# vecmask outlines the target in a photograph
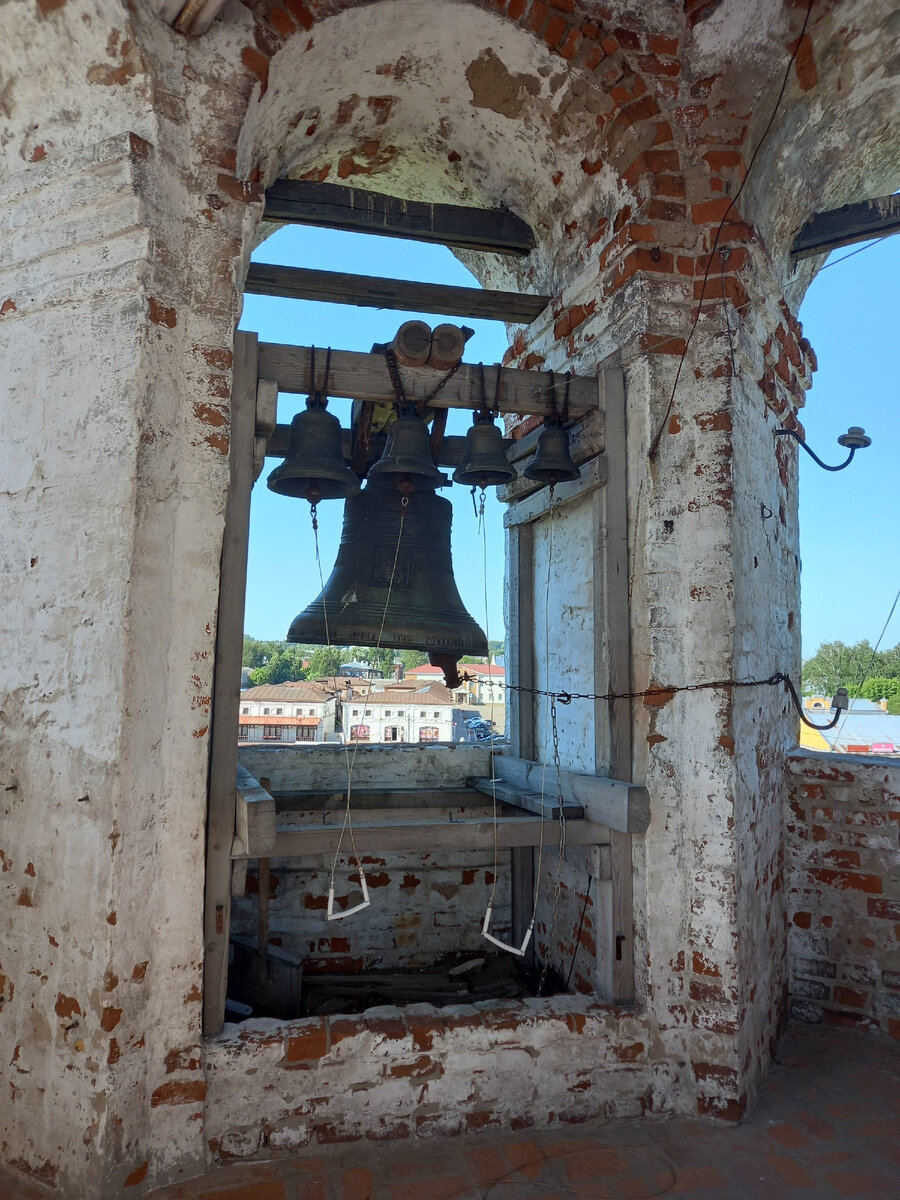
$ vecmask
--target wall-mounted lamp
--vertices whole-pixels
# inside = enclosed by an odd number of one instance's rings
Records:
[[[839,445],[849,449],[849,454],[845,461],[838,465],[832,466],[823,462],[807,444],[795,430],[781,429],[775,430],[775,436],[791,436],[814,460],[819,466],[828,471],[838,471],[844,469],[852,460],[857,449],[865,448],[871,445],[871,439],[865,433],[864,429],[860,427],[850,427],[846,433],[839,436],[837,440]]]
[[[796,709],[803,723],[813,729],[820,731],[826,731],[835,727],[840,719],[843,712],[849,709],[850,703],[847,689],[842,687],[837,689],[832,701],[831,708],[835,714],[828,723],[821,725],[816,724],[808,719],[804,713],[801,701],[791,680],[786,675],[781,677],[789,691]]]

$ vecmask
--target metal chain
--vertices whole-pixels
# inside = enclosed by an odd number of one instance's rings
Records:
[[[557,919],[562,888],[562,868],[566,846],[566,820],[561,785],[561,772],[556,697],[550,696],[550,711],[553,746],[553,758],[556,776],[556,787],[559,828],[559,848],[553,901],[547,937],[547,952],[537,988],[537,996],[542,994],[550,964],[550,958]]]
[[[767,678],[741,681],[729,679],[686,685],[666,687],[655,687],[631,692],[598,694],[586,693],[570,693],[566,691],[551,691],[506,683],[502,684],[508,691],[512,691],[551,698],[560,704],[569,704],[572,700],[607,701],[622,699],[634,699],[653,696],[669,696],[679,692],[769,686],[785,683],[789,688],[793,688],[790,677],[784,673],[778,672]]]
[[[384,348],[384,354],[396,400],[399,406],[403,409],[408,403],[396,359],[390,346],[389,345]]]
[[[400,374],[396,358],[390,345],[384,348],[384,354],[397,404],[402,408],[406,407],[409,403]],[[420,414],[437,396],[463,364],[461,358],[444,375],[432,391],[427,394],[417,406]]]

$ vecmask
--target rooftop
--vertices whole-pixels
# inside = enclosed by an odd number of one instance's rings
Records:
[[[241,694],[241,702],[251,701],[255,702],[276,701],[291,703],[324,703],[332,698],[330,693],[316,683],[300,682],[287,682],[275,685],[264,685],[244,690]]]

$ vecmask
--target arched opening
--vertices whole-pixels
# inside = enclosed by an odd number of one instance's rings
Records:
[[[555,234],[560,178],[566,168],[593,220],[613,195],[595,178],[587,201],[583,135],[597,127],[592,106],[579,103],[577,73],[565,81],[553,76],[550,52],[524,31],[468,5],[412,6],[400,0],[366,9],[366,22],[349,27],[343,15],[324,22],[314,52],[290,44],[272,62],[266,95],[254,106],[241,137],[238,161],[270,182],[277,177],[362,179],[406,198],[510,204],[534,225],[539,245],[521,264],[493,255],[459,254],[478,278],[495,286],[556,292],[567,277],[585,287],[583,260],[568,262]],[[627,604],[617,604],[618,638],[603,637],[609,604],[607,586],[628,586],[622,564],[595,577],[594,560],[598,538],[605,554],[624,554],[628,538],[605,539],[603,438],[590,411],[581,425],[582,457],[593,462],[583,489],[574,489],[571,504],[557,515],[545,505],[518,517],[507,546],[507,605],[513,617],[521,694],[511,725],[513,752],[529,766],[544,764],[536,797],[540,845],[517,843],[502,885],[519,894],[507,932],[496,861],[484,874],[497,937],[523,948],[536,930],[529,957],[571,979],[579,947],[589,948],[571,986],[587,996],[612,999],[630,995],[630,857],[614,870],[609,867],[609,830],[595,818],[565,832],[565,805],[583,819],[587,810],[563,799],[562,771],[582,772],[577,779],[630,774],[630,752],[624,749],[628,729],[600,703],[563,713],[549,697],[553,689],[585,690],[612,677],[611,659],[618,654],[621,688],[627,692]],[[571,340],[531,365],[596,372],[595,354]],[[447,61],[439,47],[448,37],[460,44],[493,45],[470,60]],[[347,720],[357,746],[372,731],[372,715],[364,705]],[[381,62],[388,32],[399,20],[404,36],[394,63]],[[446,77],[447,94],[437,108],[429,100],[434,70]],[[559,338],[557,315],[548,308],[534,324]],[[473,867],[453,867],[460,879],[439,884],[455,895]],[[436,741],[426,705],[419,745]],[[543,126],[565,114],[552,148]],[[353,59],[352,88],[347,75],[348,39],[360,52]],[[614,784],[610,793],[630,804],[628,784]],[[467,936],[480,937],[478,923],[467,913]],[[551,811],[562,814],[552,834],[544,832]],[[400,933],[392,949],[410,945],[409,935]],[[453,24],[471,25],[471,43]],[[629,933],[612,936],[612,927],[628,924]],[[543,855],[544,839],[560,851]],[[548,761],[557,783],[546,784]],[[624,527],[624,494],[617,494]],[[625,903],[612,903],[615,886]]]

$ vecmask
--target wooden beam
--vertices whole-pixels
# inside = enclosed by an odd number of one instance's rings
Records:
[[[510,505],[504,514],[504,526],[511,529],[514,525],[533,522],[546,515],[550,508],[550,492],[547,486],[521,475],[506,487],[506,498],[508,503],[511,493],[515,494],[514,485],[520,483],[532,486],[533,490],[524,493],[524,498]],[[602,455],[589,462],[581,465],[581,473],[578,479],[558,484],[554,490],[553,504],[556,509],[593,492],[607,483],[607,459]]]
[[[616,368],[605,371],[604,392],[608,406],[606,434],[609,469],[608,486],[596,495],[602,498],[605,521],[603,587],[604,627],[599,606],[595,603],[595,665],[606,655],[609,692],[623,694],[632,691],[630,627],[630,601],[626,405],[623,371]],[[598,944],[603,943],[603,956],[598,955],[598,980],[603,992],[600,998],[616,1004],[630,1004],[634,998],[633,858],[631,833],[642,833],[650,823],[649,797],[645,788],[639,788],[639,820],[613,826],[610,841],[610,874],[608,883],[598,881],[598,906],[607,918],[604,924],[598,923]],[[623,699],[595,706],[595,722],[606,722],[609,748],[609,772],[630,779],[632,771],[632,700]],[[602,902],[605,888],[607,904]]]
[[[837,248],[872,239],[884,237],[900,231],[900,195],[889,195],[844,206],[835,210],[814,214],[796,235],[791,251],[792,259],[797,260],[826,253]]]
[[[393,404],[394,394],[386,362],[383,355],[333,349],[328,387],[328,395],[381,404]],[[474,397],[480,396],[480,365],[463,363],[435,397],[430,396],[446,374],[431,367],[400,367],[399,372],[407,398],[416,404],[427,400],[431,407],[471,409],[479,403]],[[496,370],[501,369],[499,412],[548,416],[553,412],[548,396],[548,373],[490,366],[484,369],[487,394],[494,397]],[[310,390],[310,348],[276,343],[259,343],[260,376],[277,381],[279,392],[307,395]],[[574,375],[570,381],[569,412],[573,419],[598,410],[602,403],[597,379]],[[325,383],[319,374],[317,381],[321,387]],[[557,374],[557,392],[562,377]],[[318,363],[324,358],[320,351]]]
[[[238,332],[235,336],[231,402],[230,450],[230,480],[226,503],[215,650],[211,720],[204,923],[204,977],[203,1000],[204,1033],[210,1037],[219,1032],[224,1022],[228,959],[228,945],[232,878],[231,857],[235,826],[235,797],[238,751],[236,733],[238,723],[240,679],[255,428],[257,411],[257,338],[255,333]]]
[[[359,306],[520,323],[532,323],[550,302],[550,296],[505,292],[308,269],[253,262],[249,267],[244,286],[244,293]]]
[[[587,820],[627,833],[644,831],[649,823],[649,800],[647,791],[643,786],[597,776],[561,771],[559,778],[560,791],[565,805],[582,805]],[[497,755],[494,764],[494,773],[497,778],[516,787],[540,795],[540,783],[546,769],[542,764],[524,759]],[[556,771],[546,768],[555,789],[556,783]]]
[[[493,849],[495,833],[493,819],[428,820],[411,823],[377,823],[370,812],[364,821],[353,821],[354,840],[360,854],[453,851],[461,850],[484,851]],[[338,824],[311,824],[304,829],[278,830],[272,857],[302,857],[336,853],[343,825]],[[560,831],[559,821],[527,817],[499,817],[496,824],[497,843],[500,849],[537,846],[542,840],[545,846],[558,845]],[[586,820],[569,822],[566,834],[567,845],[607,844],[610,832],[605,826]],[[344,831],[341,849],[348,855],[352,853],[348,834]]]
[[[243,746],[240,752],[241,762],[253,777],[269,777],[272,791],[276,796],[321,793],[342,795],[346,793],[348,756],[353,760],[353,790],[382,792],[465,788],[468,776],[485,775],[490,773],[489,749],[476,743],[433,745],[411,743],[396,746],[364,745],[350,748],[349,755],[343,745],[320,743],[313,745],[279,746]]]
[[[264,219],[403,238],[507,255],[526,256],[535,246],[534,233],[524,221],[504,209],[491,210],[407,200],[347,186],[300,180],[280,179],[266,190]]]
[[[516,786],[501,780],[484,777],[470,779],[468,785],[490,799],[496,796],[497,801],[514,806],[549,819],[559,819],[560,809],[555,796],[546,795],[542,798],[540,794]],[[585,818],[583,805],[564,804],[562,810],[566,819],[580,820]]]

